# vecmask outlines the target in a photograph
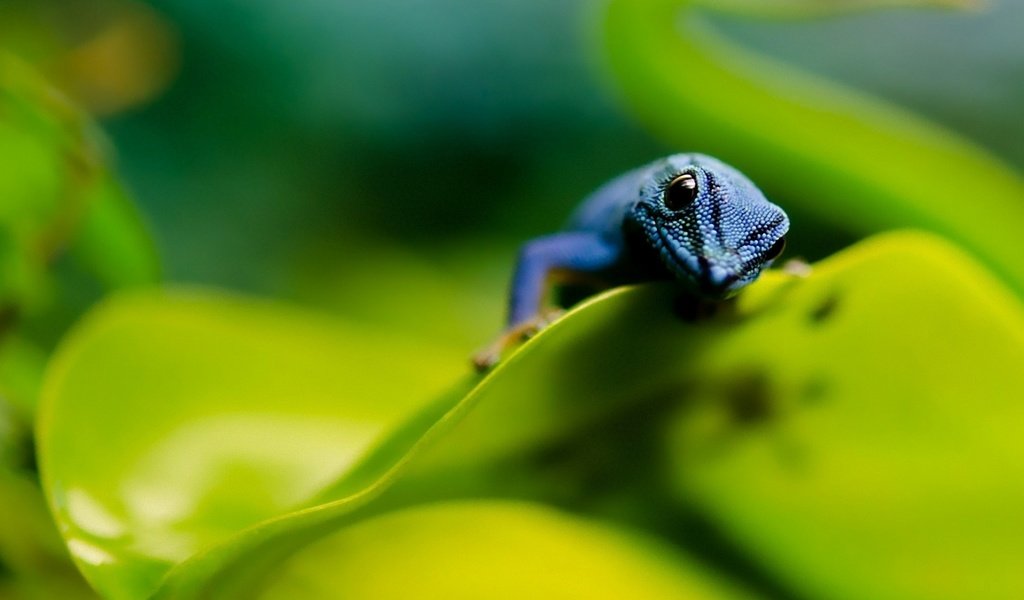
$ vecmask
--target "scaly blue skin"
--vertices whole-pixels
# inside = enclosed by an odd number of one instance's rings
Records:
[[[550,278],[555,273],[597,276],[609,286],[675,278],[692,297],[711,301],[724,300],[750,283],[779,256],[790,223],[784,211],[766,199],[762,192],[739,171],[709,156],[697,154],[676,154],[656,161],[612,180],[585,200],[564,232],[530,241],[522,249],[512,281],[509,304],[508,328],[501,341],[475,358],[481,368],[494,363],[503,348],[544,323],[543,304]]]

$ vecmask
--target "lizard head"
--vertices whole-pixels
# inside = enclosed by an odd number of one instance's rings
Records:
[[[671,155],[651,166],[641,184],[640,201],[631,208],[628,220],[640,228],[643,241],[658,254],[667,269],[699,295],[710,298],[728,297],[756,279],[783,251],[789,222],[786,212],[768,200],[754,184],[737,170],[713,158],[697,154]]]

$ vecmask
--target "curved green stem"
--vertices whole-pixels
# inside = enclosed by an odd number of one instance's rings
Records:
[[[820,0],[694,0],[695,4],[721,12],[765,18],[808,18],[865,12],[888,8],[938,8],[969,9],[978,8],[985,0],[831,0],[827,2]]]
[[[745,170],[783,205],[858,234],[900,227],[924,228],[942,234],[976,253],[1019,292],[1024,292],[1024,261],[1020,260],[1020,228],[1024,220],[1024,181],[988,152],[919,117],[875,99],[810,76],[738,48],[716,33],[690,2],[678,0],[610,0],[604,31],[612,70],[636,114],[661,137],[682,149],[713,153]]]

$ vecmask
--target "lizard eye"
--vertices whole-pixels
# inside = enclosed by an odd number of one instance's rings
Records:
[[[697,183],[695,178],[690,174],[684,174],[677,177],[670,182],[664,194],[664,202],[667,208],[674,211],[682,210],[691,204],[695,199],[697,195]]]
[[[779,257],[784,251],[786,244],[786,237],[781,237],[773,244],[765,254],[764,261],[770,261]]]

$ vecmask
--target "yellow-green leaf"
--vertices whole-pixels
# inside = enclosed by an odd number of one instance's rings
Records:
[[[70,337],[51,371],[39,428],[41,464],[50,499],[73,556],[93,584],[110,597],[139,597],[151,590],[168,568],[252,525],[298,508],[351,469],[373,446],[444,388],[464,366],[463,356],[441,347],[426,346],[260,303],[216,295],[156,292],[125,296],[105,303]]]
[[[708,600],[751,597],[724,583],[686,556],[663,543],[536,505],[506,502],[455,502],[408,509],[366,520],[316,541],[281,564],[262,590],[253,590],[250,597],[268,600],[302,598],[343,598],[355,600],[402,600],[412,597],[458,600],[538,598]]]
[[[749,311],[763,311],[758,321],[733,329],[688,361],[703,383],[678,414],[672,435],[674,483],[679,497],[708,514],[735,541],[803,597],[839,599],[1011,599],[1024,597],[1024,580],[1017,566],[1024,563],[1024,409],[1024,323],[1019,306],[947,248],[919,244],[913,252],[887,253],[878,245],[827,263],[814,274],[815,285],[776,290],[770,304],[763,304],[764,288],[746,302]]]
[[[934,237],[906,232],[872,239],[818,265],[806,280],[772,272],[742,295],[733,313],[698,323],[681,322],[671,311],[673,291],[668,285],[618,289],[591,301],[545,330],[483,379],[471,379],[428,403],[465,367],[462,353],[400,343],[266,305],[212,296],[132,295],[110,302],[89,317],[64,345],[48,377],[39,431],[42,475],[62,532],[89,580],[111,598],[249,597],[290,558],[328,534],[341,536],[393,503],[405,505],[445,497],[509,492],[500,465],[631,409],[653,403],[677,407],[678,418],[650,420],[636,433],[677,460],[662,476],[736,541],[736,550],[783,589],[838,598],[894,590],[904,597],[930,598],[935,588],[912,573],[950,571],[941,549],[955,539],[971,551],[956,557],[957,584],[948,597],[1012,597],[1021,584],[1012,569],[995,570],[1021,558],[1006,541],[1024,537],[1024,520],[1010,509],[1019,504],[1023,446],[1013,443],[1024,413],[1013,395],[1024,387],[1024,319],[1018,300],[965,255]],[[858,501],[876,500],[879,524],[852,521],[868,504],[851,513],[824,493],[842,477],[817,475],[797,485],[786,479],[790,463],[764,464],[778,457],[813,466],[815,457],[841,465],[869,464],[878,471],[861,475]],[[491,474],[463,489],[443,475],[468,466]],[[630,500],[641,514],[665,507],[642,494]],[[919,527],[900,531],[891,501],[902,500],[906,522]],[[820,435],[800,419],[848,429]],[[922,473],[910,478],[901,450]],[[780,523],[803,528],[790,538]],[[844,549],[854,549],[861,562],[849,562]],[[768,445],[778,454],[742,449]],[[401,496],[380,496],[405,485]],[[986,492],[963,495],[963,485]]]

